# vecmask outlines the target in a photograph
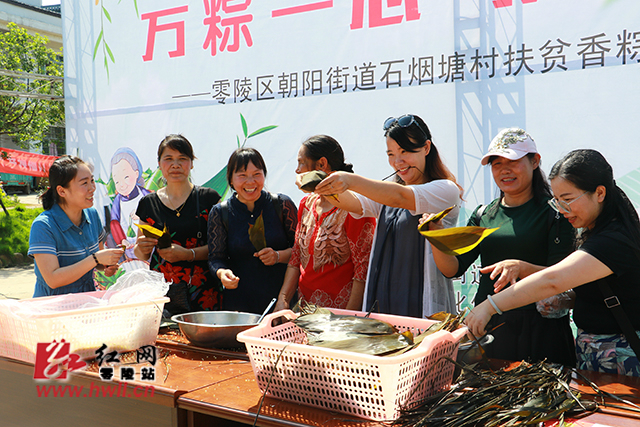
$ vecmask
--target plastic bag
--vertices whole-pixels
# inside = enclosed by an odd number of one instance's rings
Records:
[[[166,282],[162,273],[150,270],[143,269],[139,269],[126,273],[117,280],[115,284],[106,291],[102,299],[107,300],[107,305],[141,302],[152,300],[165,296],[171,284]]]
[[[546,318],[560,318],[568,314],[570,309],[573,308],[573,304],[575,293],[571,290],[564,292],[536,302],[536,308],[541,315]]]
[[[134,303],[150,301],[165,296],[171,284],[166,282],[162,273],[144,269],[140,269],[126,273],[117,280],[115,284],[102,294],[99,292],[73,293],[44,298],[37,298],[19,301],[9,300],[0,302],[0,310],[17,316],[23,319],[28,319],[42,314],[62,312],[72,310],[95,308],[127,303]]]

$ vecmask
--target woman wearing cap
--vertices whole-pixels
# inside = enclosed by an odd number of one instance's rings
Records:
[[[496,311],[502,311],[505,315],[519,307],[533,302],[538,298],[543,298],[574,288],[576,295],[573,317],[578,328],[576,341],[577,367],[581,369],[640,377],[640,311],[640,222],[638,214],[626,195],[615,183],[612,167],[598,151],[582,149],[572,151],[554,165],[549,176],[555,197],[550,204],[577,229],[581,230],[578,240],[579,248],[562,261],[528,277],[497,294],[492,302],[486,301],[476,306],[467,318],[465,322],[475,334],[482,334],[488,321]]]
[[[429,129],[422,119],[414,115],[407,115],[397,118],[390,118],[385,121],[383,127],[389,164],[394,170],[397,182],[386,182],[368,179],[351,173],[341,172],[333,173],[317,186],[315,192],[324,196],[338,194],[338,200],[327,198],[331,203],[350,212],[353,217],[377,217],[377,224],[365,287],[364,310],[373,310],[385,313],[423,318],[439,311],[456,312],[456,303],[451,280],[444,277],[439,273],[434,263],[430,248],[417,231],[418,221],[421,214],[439,212],[451,206],[456,206],[443,221],[449,226],[456,224],[462,189],[456,184],[455,178],[441,160]]]
[[[484,166],[490,164],[494,180],[500,191],[500,196],[485,207],[480,205],[469,218],[468,225],[499,229],[484,239],[474,250],[459,256],[447,255],[432,246],[435,260],[440,271],[447,277],[459,277],[480,257],[482,266],[479,286],[474,301],[476,306],[487,300],[491,303],[493,295],[516,281],[559,261],[573,251],[573,232],[569,223],[554,212],[547,203],[551,198],[550,188],[540,168],[540,155],[532,138],[523,129],[510,128],[502,131],[494,138],[481,162]],[[539,308],[549,317],[544,317],[532,303],[517,310],[495,315],[491,320],[491,327],[500,326],[491,332],[494,336],[494,342],[486,348],[488,357],[509,360],[545,360],[571,366],[575,366],[575,354],[572,334],[569,323],[568,310],[554,310],[549,308],[550,303],[568,300],[563,295],[555,298]],[[429,225],[431,229],[441,227],[436,223]]]

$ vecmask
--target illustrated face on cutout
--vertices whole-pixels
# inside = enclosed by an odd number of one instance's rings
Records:
[[[132,192],[136,185],[139,176],[139,172],[134,170],[130,163],[126,160],[122,159],[112,167],[112,176],[115,183],[117,193],[127,196]]]

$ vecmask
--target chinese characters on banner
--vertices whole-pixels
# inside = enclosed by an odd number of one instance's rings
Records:
[[[284,71],[276,75],[264,75],[252,77],[221,78],[213,81],[211,90],[193,94],[181,94],[173,96],[174,99],[192,96],[206,96],[214,98],[221,104],[289,98],[354,91],[363,91],[396,87],[428,84],[461,82],[486,78],[517,76],[521,74],[547,73],[553,70],[564,71],[574,68],[604,67],[606,58],[608,53],[615,53],[616,65],[623,65],[640,62],[640,32],[623,29],[613,40],[604,33],[582,37],[578,42],[570,42],[560,39],[548,40],[538,48],[530,47],[523,43],[519,46],[509,45],[501,56],[495,46],[490,47],[490,54],[481,54],[478,49],[469,54],[455,52],[450,55],[412,57],[408,60],[396,59],[374,63],[370,62],[352,66],[335,65],[325,70]],[[536,70],[532,64],[539,64]]]
[[[249,48],[254,45],[249,25],[253,20],[253,16],[249,11],[251,0],[203,0],[204,9],[189,10],[189,4],[166,9],[144,13],[139,17],[144,21],[148,21],[148,30],[145,53],[142,57],[144,61],[153,61],[156,36],[159,32],[167,31],[175,33],[176,49],[168,52],[171,58],[185,56],[185,14],[189,12],[203,14],[202,24],[207,28],[207,34],[203,42],[202,49],[209,50],[213,57],[219,52],[237,52],[242,44]],[[367,0],[369,28],[399,24],[404,20],[413,21],[420,19],[417,0]],[[297,6],[273,10],[270,17],[275,18],[301,13],[315,12],[334,7],[333,0],[312,2]],[[350,30],[363,29],[365,21],[365,0],[353,0]],[[385,10],[384,3],[387,9],[399,9],[393,16],[382,16]]]
[[[336,65],[324,70],[283,71],[275,75],[247,76],[215,79],[210,89],[193,94],[175,94],[174,99],[197,96],[206,96],[216,99],[220,104],[277,99],[354,91],[363,91],[394,87],[440,83],[449,83],[486,78],[517,76],[523,73],[546,73],[553,70],[568,71],[570,62],[583,68],[604,67],[606,55],[613,51],[618,65],[640,61],[640,31],[622,29],[614,41],[604,33],[588,35],[577,41],[567,41],[559,38],[549,39],[542,46],[510,45],[499,55],[499,46],[492,46],[487,53],[476,52],[418,56],[408,59],[391,59],[375,63],[366,61],[360,65]],[[157,32],[170,31],[175,34],[176,48],[168,52],[170,58],[186,55],[185,45],[186,13],[203,13],[202,21],[208,32],[201,47],[214,56],[221,52],[236,52],[243,46],[250,47],[254,44],[249,25],[254,19],[250,12],[251,0],[203,0],[203,8],[190,8],[186,5],[141,14],[141,20],[148,20],[148,33],[143,61],[153,61]],[[362,29],[365,24],[365,10],[368,10],[367,23],[369,28],[392,25],[419,20],[421,15],[416,0],[352,0],[351,30]],[[317,13],[335,6],[333,0],[311,2],[270,11],[272,19],[303,13]],[[493,0],[494,8],[512,7],[513,0]],[[527,4],[538,0],[515,0]],[[535,69],[533,63],[542,65]]]

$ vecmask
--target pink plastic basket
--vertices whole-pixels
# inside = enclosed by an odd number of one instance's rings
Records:
[[[63,339],[70,343],[70,351],[85,359],[95,357],[95,351],[105,343],[110,351],[115,350],[119,352],[134,350],[146,345],[155,344],[164,305],[170,299],[165,297],[143,302],[108,305],[94,308],[77,309],[87,300],[83,296],[100,297],[105,291],[82,293],[76,300],[69,295],[32,299],[17,301],[18,305],[37,300],[41,301],[48,300],[55,303],[50,307],[54,312],[37,314],[26,318],[15,314],[6,306],[0,305],[0,356],[11,358],[34,363],[37,344]]]
[[[285,400],[344,413],[371,420],[392,420],[398,418],[400,408],[413,406],[425,398],[449,387],[452,381],[455,365],[442,357],[447,356],[455,360],[460,339],[466,334],[467,328],[463,327],[452,333],[441,331],[425,338],[418,347],[399,356],[381,357],[306,345],[306,336],[302,329],[289,322],[272,327],[273,320],[281,316],[293,319],[298,316],[289,310],[268,315],[258,326],[237,334],[238,341],[245,343],[259,388],[268,395]],[[436,322],[430,320],[381,314],[370,314],[371,318],[382,320],[395,326],[401,332],[410,329],[415,336]],[[366,315],[361,312],[332,309],[335,314]]]

